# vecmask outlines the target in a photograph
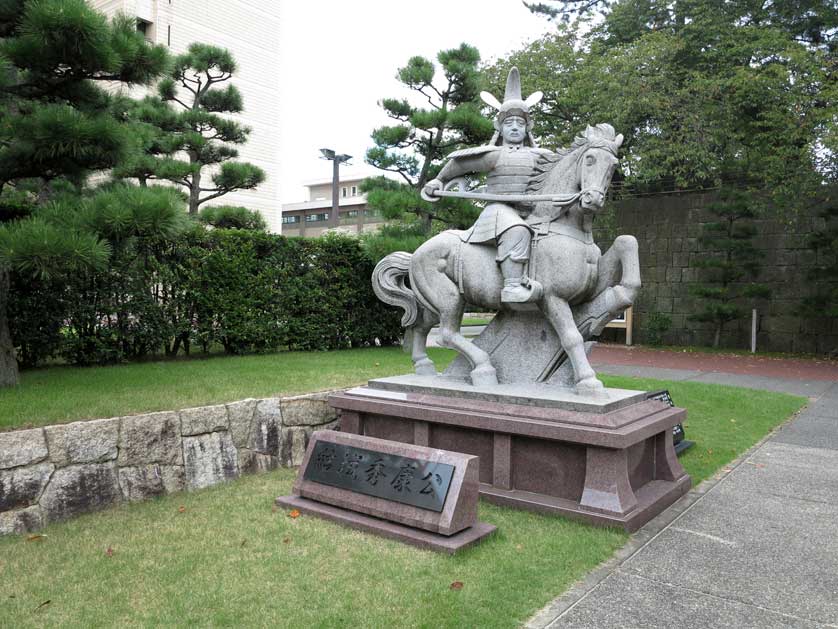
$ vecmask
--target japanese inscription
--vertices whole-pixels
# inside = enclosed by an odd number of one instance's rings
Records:
[[[322,441],[314,445],[310,464],[306,467],[303,479],[341,488],[438,512],[442,511],[455,469],[453,465],[393,455],[366,449]]]

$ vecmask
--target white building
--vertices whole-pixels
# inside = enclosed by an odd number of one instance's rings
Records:
[[[237,62],[238,70],[231,80],[242,93],[245,111],[233,118],[252,129],[248,142],[238,147],[240,160],[250,162],[266,171],[266,180],[257,189],[230,193],[207,203],[219,205],[241,205],[260,212],[265,218],[271,231],[281,231],[279,192],[278,115],[279,21],[277,0],[89,0],[90,5],[109,16],[119,13],[136,16],[139,28],[151,42],[168,46],[173,54],[183,53],[192,42],[201,42],[229,49]]]
[[[282,205],[282,234],[288,236],[297,236],[316,237],[331,229],[335,229],[333,222],[329,220],[332,209],[332,179],[323,179],[305,183],[307,201]],[[338,195],[340,218],[337,229],[351,233],[359,233],[373,231],[379,228],[384,221],[377,213],[367,208],[365,195],[360,192],[360,184],[365,177],[346,177],[339,182]]]

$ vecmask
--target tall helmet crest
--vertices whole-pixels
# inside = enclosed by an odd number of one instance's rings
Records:
[[[543,93],[538,90],[525,99],[522,99],[520,75],[517,67],[511,67],[507,78],[503,103],[499,102],[493,95],[485,91],[480,93],[481,98],[484,102],[498,111],[494,122],[496,131],[490,144],[498,144],[500,135],[499,131],[504,119],[510,116],[519,116],[527,122],[527,135],[531,145],[536,146],[531,130],[533,123],[529,113],[529,109],[539,103],[543,97]]]

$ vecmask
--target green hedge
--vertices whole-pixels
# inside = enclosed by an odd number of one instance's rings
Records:
[[[37,281],[15,276],[9,305],[12,334],[22,366],[32,367],[58,355],[71,364],[104,364],[193,351],[197,347],[206,352],[220,348],[231,354],[275,351],[281,349],[324,350],[396,343],[400,334],[399,313],[378,301],[369,285],[373,264],[356,239],[335,234],[316,239],[288,238],[256,231],[195,229],[164,242],[137,242],[123,252],[114,252],[107,272]]]

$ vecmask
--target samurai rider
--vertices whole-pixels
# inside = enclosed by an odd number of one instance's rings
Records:
[[[452,152],[437,178],[427,183],[422,192],[423,198],[429,201],[438,201],[440,197],[435,195],[451,180],[468,174],[487,173],[485,192],[489,194],[524,194],[539,157],[551,152],[537,147],[531,133],[533,122],[528,111],[544,96],[540,91],[522,100],[519,71],[513,67],[508,74],[503,104],[488,92],[482,92],[481,97],[487,104],[498,110],[494,123],[495,133],[489,145]],[[530,254],[533,230],[524,220],[532,208],[524,203],[496,202],[490,203],[484,208],[472,228],[463,234],[463,241],[497,246],[497,259],[504,279],[500,302],[508,304],[520,304],[537,301],[542,291],[540,283],[526,277],[526,269]]]

